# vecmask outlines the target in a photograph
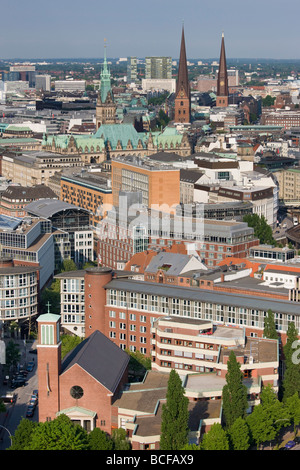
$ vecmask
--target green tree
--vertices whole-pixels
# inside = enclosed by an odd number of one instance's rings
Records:
[[[130,450],[131,446],[130,443],[127,438],[126,432],[123,428],[119,428],[117,429],[113,429],[112,433],[112,437],[113,445],[114,450]]]
[[[208,432],[204,434],[200,447],[201,450],[229,450],[229,442],[228,437],[225,431],[222,427],[220,423],[214,423]]]
[[[61,335],[60,340],[61,338],[62,343],[61,348],[61,354],[62,358],[63,358],[81,342],[83,340],[79,337],[74,335]]]
[[[287,398],[285,403],[287,408],[287,411],[289,415],[294,427],[294,432],[296,436],[297,434],[297,429],[300,423],[300,400],[299,395],[297,392],[291,396]]]
[[[277,394],[272,387],[270,383],[262,389],[260,397],[261,399],[261,403],[263,407],[267,412],[269,416],[272,420],[274,429],[277,436],[281,428],[290,424],[289,414],[283,402],[278,399]]]
[[[37,425],[39,424],[35,422],[25,418],[23,418],[20,422],[15,432],[15,433],[12,437],[12,444],[9,448],[9,450],[26,450],[30,447],[31,439],[33,431]]]
[[[50,308],[51,313],[58,314],[60,314],[60,280],[58,279],[54,279],[51,284],[50,287],[46,287],[42,290],[41,295],[41,312],[42,314],[47,313]]]
[[[113,448],[113,442],[110,438],[104,431],[99,428],[94,428],[88,435],[89,449],[92,450],[112,450]]]
[[[20,347],[16,344],[15,344],[13,340],[10,340],[6,348],[6,364],[9,370],[12,367],[16,367],[18,363],[20,360],[21,356],[19,348]]]
[[[258,404],[260,405],[255,406],[251,414],[247,416],[246,421],[249,427],[252,440],[256,443],[258,450],[260,445],[264,442],[273,440],[276,436],[276,431],[273,425],[273,420],[270,416],[268,410],[261,405],[263,404]]]
[[[65,272],[78,270],[77,269],[77,267],[74,261],[70,259],[64,259],[61,265],[61,272]]]
[[[262,106],[264,107],[268,107],[273,106],[275,101],[276,97],[272,97],[271,95],[267,95],[266,97],[262,99]]]
[[[228,435],[230,444],[230,448],[233,450],[247,450],[250,446],[250,439],[249,428],[245,421],[242,417],[238,417],[228,431]]]
[[[274,317],[274,314],[270,308],[267,312],[267,316],[265,317],[264,324],[264,329],[263,333],[266,338],[271,339],[278,339],[278,335],[276,329]]]
[[[189,416],[188,407],[188,399],[184,394],[184,389],[180,378],[177,372],[173,369],[172,369],[169,376],[167,393],[166,396],[166,403],[163,404],[162,409],[162,419],[161,426],[160,447],[161,450],[181,450],[188,442],[188,420]]]
[[[79,425],[75,425],[66,415],[62,414],[53,420],[54,421],[39,423],[33,430],[30,445],[27,450],[87,450],[89,449],[87,432]]]
[[[223,388],[222,396],[223,398],[223,411],[225,423],[228,428],[232,426],[234,422],[238,417],[245,418],[246,412],[248,406],[247,397],[247,387],[243,383],[243,375],[240,369],[240,365],[237,361],[235,353],[231,350],[227,365],[226,384]]]
[[[259,238],[261,244],[268,244],[275,245],[276,243],[275,239],[273,238],[272,229],[268,224],[264,216],[260,216],[257,214],[248,214],[243,217],[243,221],[247,223],[249,227],[255,228],[254,229],[254,235],[258,238]]]

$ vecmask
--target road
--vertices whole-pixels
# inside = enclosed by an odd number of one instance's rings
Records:
[[[29,400],[33,390],[38,389],[37,364],[36,365],[37,360],[36,355],[32,355],[24,351],[22,354],[23,364],[25,359],[25,361],[34,360],[35,364],[33,371],[28,373],[25,386],[14,389],[14,392],[17,396],[15,403],[6,405],[7,407],[7,414],[2,413],[2,418],[0,421],[0,437],[3,439],[0,442],[0,450],[4,450],[11,446],[11,441],[9,436],[14,434],[19,424],[23,417],[26,417],[26,411]],[[1,394],[12,389],[8,386],[4,386],[1,381]],[[38,421],[38,404],[33,417],[28,419]]]

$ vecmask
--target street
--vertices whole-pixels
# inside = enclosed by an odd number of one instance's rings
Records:
[[[15,389],[13,391],[16,395],[16,399],[14,403],[10,404],[6,404],[7,412],[0,414],[0,438],[2,439],[0,442],[0,450],[4,450],[10,447],[11,443],[10,435],[14,435],[15,432],[21,420],[26,417],[26,411],[29,400],[33,390],[38,389],[37,366],[37,360],[36,355],[28,354],[28,350],[33,346],[31,344],[26,347],[20,345],[20,351],[22,355],[21,363],[24,364],[30,360],[34,360],[35,364],[33,371],[28,373],[26,380],[26,385]],[[8,385],[3,385],[2,381],[1,379],[0,392],[1,390],[1,395],[13,389]],[[38,406],[37,404],[33,417],[28,419],[38,421]]]

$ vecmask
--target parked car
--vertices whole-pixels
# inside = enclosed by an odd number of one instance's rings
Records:
[[[33,370],[34,366],[34,362],[32,361],[30,361],[27,366],[27,371],[30,372]]]
[[[36,389],[32,391],[34,392],[32,394],[36,396],[37,398],[38,396],[38,390]]]
[[[12,385],[11,383],[12,388],[17,388],[23,386],[25,386],[26,382],[26,381],[23,377],[21,380],[21,378],[19,379],[13,379],[12,381]]]
[[[36,406],[38,402],[38,398],[35,396],[31,396],[30,401],[30,405],[32,405]]]
[[[26,412],[26,417],[33,417],[34,413],[34,407],[30,406],[28,406]]]
[[[288,441],[285,445],[286,450],[287,449],[291,449],[292,448],[296,445],[295,441],[291,440],[292,441]]]

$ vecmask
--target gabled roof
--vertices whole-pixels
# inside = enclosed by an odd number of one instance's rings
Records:
[[[191,258],[188,254],[182,254],[166,252],[162,252],[153,257],[148,266],[145,270],[145,272],[152,272],[156,273],[160,269],[167,272],[169,276],[170,275],[179,275],[189,262]],[[199,262],[199,265],[203,264]]]
[[[119,140],[123,148],[126,148],[129,140],[130,140],[134,148],[136,148],[140,139],[143,144],[144,134],[142,133],[138,133],[135,128],[132,124],[102,124],[97,131],[94,137],[101,138],[103,139],[105,143],[109,141],[113,149],[116,148]]]
[[[112,393],[115,392],[124,373],[129,361],[129,355],[121,349],[108,338],[99,331],[97,330],[82,342],[70,353],[66,356],[62,364],[61,374],[65,373],[69,370],[76,364],[78,365],[96,380],[100,383]]]

